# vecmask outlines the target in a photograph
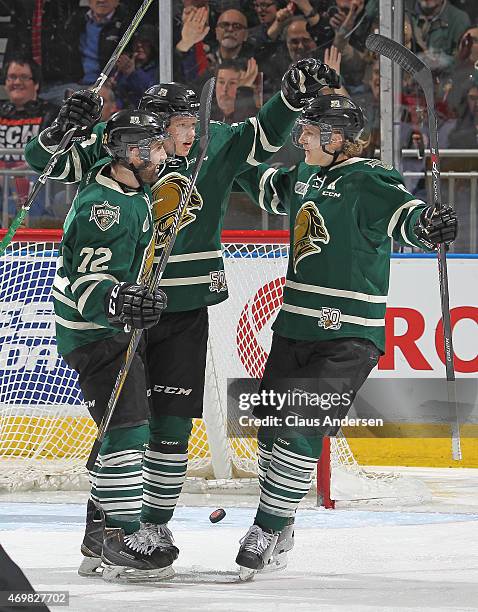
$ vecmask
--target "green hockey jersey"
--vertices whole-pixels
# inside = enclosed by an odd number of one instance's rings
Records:
[[[152,267],[153,255],[151,200],[151,191],[147,186],[137,191],[126,191],[108,175],[110,157],[95,164],[82,180],[64,224],[64,235],[60,246],[52,292],[55,312],[57,344],[59,353],[65,355],[77,347],[109,337],[121,331],[110,326],[107,320],[104,303],[107,291],[118,282],[146,282]]]
[[[287,103],[281,94],[276,94],[264,105],[256,116],[238,124],[228,125],[212,121],[210,128],[210,142],[204,162],[160,286],[168,295],[168,312],[189,310],[218,303],[226,299],[228,294],[221,251],[220,238],[225,214],[233,182],[238,174],[262,162],[279,150],[289,135],[299,111]],[[156,262],[175,216],[181,197],[188,185],[187,179],[192,173],[195,159],[198,153],[198,144],[196,140],[187,158],[179,158],[167,166],[152,189],[153,195],[153,214],[156,230]],[[105,123],[96,126],[89,140],[73,147],[60,161],[54,171],[55,178],[67,182],[79,181],[92,164],[105,154],[101,144]],[[54,150],[42,145],[41,136],[28,143],[25,155],[29,165],[41,173]]]
[[[283,304],[272,327],[279,335],[300,340],[328,340],[341,337],[357,337],[369,339],[384,351],[384,321],[389,284],[391,239],[408,246],[424,247],[413,232],[414,224],[426,204],[407,192],[399,172],[377,160],[353,158],[326,169],[301,163],[290,169],[275,169],[263,163],[240,176],[238,182],[260,207],[273,214],[290,214],[290,249]]]

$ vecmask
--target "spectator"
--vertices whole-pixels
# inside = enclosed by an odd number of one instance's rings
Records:
[[[407,5],[411,21],[413,38],[412,45],[412,50],[421,55],[423,60],[427,62],[432,69],[439,72],[450,68],[453,61],[453,57],[463,32],[470,26],[470,20],[467,14],[463,11],[450,4],[449,0],[408,0]]]
[[[233,60],[225,60],[218,66],[216,74],[216,81],[215,98],[212,111],[212,119],[224,122],[229,124],[242,121],[256,114],[258,109],[254,100],[254,85],[258,72],[257,64],[253,58],[249,58],[247,69],[243,70],[239,64]]]
[[[476,0],[451,0],[452,4],[466,13],[469,17],[472,23],[478,23],[478,4]]]
[[[180,30],[180,34],[174,48],[174,70],[175,80],[183,82],[188,82],[196,80],[204,75],[208,68],[208,61],[206,53],[211,47],[205,43],[206,38],[210,31],[209,22],[209,10],[208,6],[198,6],[192,5],[192,0],[188,2],[184,1],[184,8],[182,12],[180,26],[176,22],[176,30]]]
[[[455,129],[449,135],[448,144],[450,148],[456,148],[460,149],[465,148],[474,149],[478,148],[478,84],[472,84],[467,91],[464,99],[461,113],[457,121]]]
[[[33,60],[25,58],[20,57],[12,57],[5,67],[5,84],[8,100],[0,104],[0,146],[8,148],[20,148],[25,146],[27,142],[50,124],[56,116],[59,109],[38,96],[40,85],[40,68]],[[3,161],[22,160],[23,156],[12,154],[5,154],[1,156]]]
[[[462,102],[469,88],[476,80],[478,76],[478,69],[475,67],[478,61],[478,27],[476,26],[466,30],[461,38],[457,49],[455,61],[452,69],[449,81],[445,86],[445,90],[447,94],[447,102],[451,109],[458,112],[460,103]]]
[[[5,84],[8,100],[0,104],[0,146],[9,149],[23,148],[31,138],[37,135],[51,123],[55,118],[59,109],[38,96],[40,85],[40,67],[32,60],[18,56],[11,58],[5,67]],[[28,195],[30,184],[29,177],[17,176],[9,183],[15,187],[9,191],[9,212],[14,215],[16,206],[21,205]],[[27,168],[22,155],[13,152],[0,155],[0,168]],[[38,204],[32,208],[32,213],[41,216],[44,212],[44,197]],[[2,181],[2,190],[4,186]]]
[[[217,46],[213,53],[211,58],[212,62],[218,65],[223,61],[227,59],[233,59],[237,60],[244,59],[246,60],[254,55],[254,50],[252,46],[247,43],[248,31],[248,25],[246,16],[240,10],[231,9],[223,12],[219,17],[216,26],[216,32]]]
[[[123,53],[119,58],[117,64],[117,73],[115,77],[115,88],[122,107],[136,107],[145,90],[159,81],[158,51],[157,40],[157,30],[153,25],[145,24],[139,28],[135,36],[131,53]]]
[[[366,55],[365,40],[371,32],[378,17],[378,0],[335,0],[336,6],[335,11],[331,12],[330,25],[335,33],[333,45],[342,52],[342,74],[345,85],[353,96],[363,91],[363,82],[366,66]]]

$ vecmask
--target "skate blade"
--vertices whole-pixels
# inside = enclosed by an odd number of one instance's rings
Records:
[[[100,557],[84,557],[78,569],[78,574],[83,577],[92,578],[101,578],[103,570],[102,561]]]
[[[270,573],[286,569],[288,560],[287,557],[287,552],[282,552],[272,557],[260,572],[261,573]]]
[[[148,570],[139,570],[134,568],[123,566],[114,566],[104,565],[102,576],[106,582],[125,583],[136,583],[155,582],[172,578],[175,574],[174,569],[170,566],[163,568],[159,568]]]
[[[239,566],[239,578],[241,582],[245,582],[252,581],[254,577],[258,572],[258,570],[253,569],[242,566]]]

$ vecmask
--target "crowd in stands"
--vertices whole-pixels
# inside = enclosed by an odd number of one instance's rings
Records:
[[[264,102],[279,89],[281,77],[290,64],[304,57],[330,58],[331,48],[340,68],[343,86],[366,110],[370,140],[366,155],[373,155],[380,144],[380,63],[365,47],[366,36],[378,28],[379,0],[179,0],[173,2],[173,77],[198,91],[212,74],[218,79],[213,109],[213,119],[232,123],[253,115]],[[92,86],[142,1],[136,0],[0,0],[0,46],[3,50],[4,101],[0,103],[0,146],[21,147],[49,121],[68,92]],[[432,69],[435,80],[441,147],[478,149],[478,2],[474,0],[405,0],[404,44],[420,56]],[[106,118],[117,109],[137,104],[144,90],[159,80],[158,55],[158,9],[154,2],[132,40],[120,58],[104,90]],[[404,75],[402,94],[402,147],[422,150],[428,145],[426,107],[421,91],[411,79]],[[419,196],[425,193],[425,181],[415,180],[410,183]],[[0,155],[2,165],[22,162],[7,155]]]

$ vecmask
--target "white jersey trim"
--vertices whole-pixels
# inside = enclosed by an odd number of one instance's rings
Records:
[[[208,251],[175,255],[169,257],[168,263],[176,263],[185,261],[196,260],[211,259],[218,258],[222,256],[222,250],[215,250],[213,251]],[[155,262],[159,261],[159,258],[155,258]]]
[[[104,329],[108,329],[104,326],[88,322],[77,322],[69,321],[55,314],[55,319],[56,323],[66,328],[71,329],[81,330]]]
[[[302,107],[296,108],[291,105],[287,100],[284,95],[282,91],[281,90],[280,95],[282,100],[285,105],[291,110],[295,112],[300,112],[302,109]]]
[[[414,247],[417,247],[414,243],[409,240],[405,232],[405,225],[410,214],[416,209],[418,205],[414,205],[416,206],[411,207],[408,212],[404,221],[402,224],[400,232],[403,239],[406,243]]]
[[[336,297],[351,299],[372,303],[387,303],[387,296],[366,294],[366,293],[352,291],[305,284],[289,280],[286,280],[285,285],[295,290],[326,295]]]
[[[83,314],[83,311],[87,301],[91,294],[101,281],[97,281],[90,284],[78,300],[78,305],[77,307],[80,314]]]
[[[160,282],[160,286],[173,286],[190,285],[197,284],[210,283],[211,279],[209,275],[203,275],[205,276],[188,277],[180,278],[162,279]]]
[[[77,306],[75,302],[71,300],[61,293],[60,293],[54,289],[52,289],[52,294],[55,299],[63,303],[76,310],[77,310]]]
[[[411,208],[415,208],[420,205],[426,205],[423,201],[418,199],[410,200],[401,206],[395,211],[390,220],[387,230],[387,235],[392,238],[393,236],[393,232],[399,220],[400,216],[404,209]]]
[[[84,276],[83,276],[76,280],[71,287],[72,292],[76,290],[80,285],[86,282],[110,280],[116,283],[120,282],[113,276],[108,274],[89,274]]]
[[[381,327],[385,325],[385,319],[372,319],[348,315],[342,313],[340,318],[341,322],[370,327]],[[308,316],[316,318],[322,318],[322,311],[308,308],[295,306],[284,303],[281,309],[288,312],[296,314]]]

